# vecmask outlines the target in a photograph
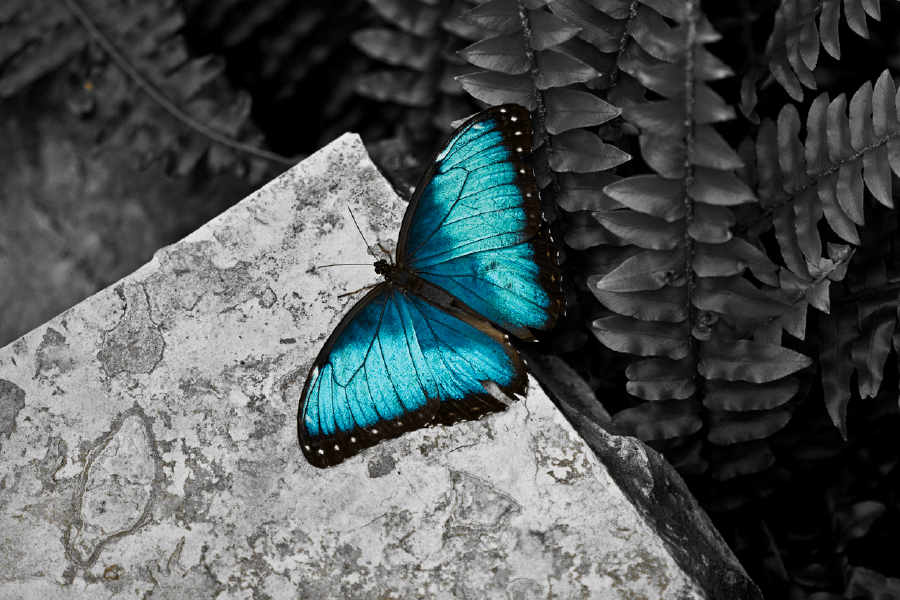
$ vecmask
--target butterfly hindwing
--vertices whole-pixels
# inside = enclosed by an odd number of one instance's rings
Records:
[[[532,168],[525,160],[532,147],[531,119],[527,110],[512,104],[487,110],[470,120],[441,149],[423,176],[404,219],[397,251],[398,261],[414,268],[419,276],[449,292],[477,314],[524,339],[532,338],[528,328],[549,329],[553,325],[560,310],[561,298],[556,252],[543,225],[539,196]]]
[[[318,467],[332,466],[385,439],[389,439],[433,423],[447,424],[504,409],[506,405],[485,392],[482,382],[492,380],[507,394],[523,393],[525,385],[525,369],[520,357],[506,342],[504,334],[488,324],[464,313],[452,314],[385,282],[373,289],[344,317],[319,354],[302,392],[298,420],[300,444],[308,461]]]

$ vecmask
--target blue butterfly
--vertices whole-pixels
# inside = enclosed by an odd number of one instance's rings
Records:
[[[491,108],[470,118],[440,149],[423,174],[405,214],[396,249],[396,262],[375,261],[375,273],[385,277],[354,306],[331,334],[313,364],[302,392],[298,413],[298,438],[307,461],[319,468],[332,466],[379,442],[425,426],[471,420],[507,407],[486,391],[483,382],[492,381],[507,395],[524,393],[527,378],[524,362],[510,344],[506,332],[524,340],[534,340],[529,328],[550,329],[561,310],[560,274],[555,250],[543,224],[538,190],[532,168],[525,160],[532,148],[531,117],[527,110],[514,104]]]

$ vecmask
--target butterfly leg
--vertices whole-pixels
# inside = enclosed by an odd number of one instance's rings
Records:
[[[338,298],[354,295],[360,292],[373,287],[378,284],[376,283],[374,284],[370,284],[352,292],[350,292],[338,295]]]
[[[389,257],[391,264],[394,264],[394,260],[391,251],[386,248],[380,243],[377,243],[378,247]]]

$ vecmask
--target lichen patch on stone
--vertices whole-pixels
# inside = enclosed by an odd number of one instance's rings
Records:
[[[150,304],[143,286],[131,284],[118,287],[116,291],[126,302],[125,314],[113,330],[104,333],[101,348],[97,356],[107,377],[113,377],[119,373],[125,372],[135,374],[152,372],[163,358],[165,342],[150,313]]]

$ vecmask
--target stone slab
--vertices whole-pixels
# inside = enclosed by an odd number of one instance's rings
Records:
[[[392,248],[405,206],[373,166],[358,136],[347,134],[177,244],[158,251],[152,262],[0,351],[0,598],[48,599],[429,598],[616,598],[681,599],[706,597],[696,579],[681,569],[664,543],[598,459],[532,379],[526,399],[481,421],[422,430],[372,448],[333,469],[319,470],[306,463],[296,441],[296,404],[307,372],[324,339],[356,299],[336,297],[375,281],[371,266],[313,269],[326,263],[372,263],[347,213],[352,208],[368,240]]]

